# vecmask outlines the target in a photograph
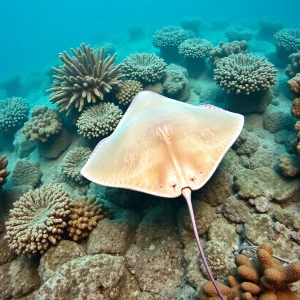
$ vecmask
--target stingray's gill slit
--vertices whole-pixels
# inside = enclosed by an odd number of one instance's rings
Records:
[[[210,268],[207,261],[199,236],[196,224],[193,207],[192,208],[191,193],[191,189],[188,187],[186,187],[182,189],[182,194],[185,199],[187,203],[191,219],[193,229],[196,240],[200,253],[203,262],[210,279],[212,282],[221,300],[225,300],[214,278]]]

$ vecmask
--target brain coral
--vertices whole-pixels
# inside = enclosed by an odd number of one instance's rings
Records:
[[[133,80],[126,80],[122,85],[120,89],[116,95],[117,100],[118,98],[119,103],[123,105],[127,105],[130,104],[133,99],[139,92],[143,90],[142,84],[140,82]]]
[[[74,242],[88,236],[91,231],[96,227],[99,221],[106,217],[110,215],[109,211],[105,208],[102,202],[94,197],[88,197],[82,196],[74,199],[71,205],[69,219],[67,229],[68,233],[69,231],[69,236],[73,238]]]
[[[221,59],[221,60],[217,65],[214,71],[214,80],[228,93],[234,92],[237,94],[244,94],[248,95],[251,93],[262,90],[267,90],[276,83],[276,71],[272,64],[271,64],[264,58],[258,56],[254,56],[250,54],[243,54],[232,54],[229,56]]]
[[[59,133],[62,128],[62,121],[59,115],[58,110],[50,109],[46,106],[36,106],[32,112],[32,118],[27,122],[26,122],[22,131],[26,139],[30,141],[36,141],[47,142],[50,137]]]
[[[209,61],[211,65],[215,66],[221,59],[230,55],[231,54],[237,54],[239,53],[246,54],[248,45],[247,41],[235,41],[231,42],[226,42],[228,43],[220,42],[217,46],[212,49],[209,55]]]
[[[135,80],[138,81],[144,85],[157,82],[162,80],[166,73],[166,64],[163,59],[159,58],[156,54],[142,53],[136,53],[129,56],[125,59],[121,65],[122,71],[127,79]]]
[[[253,36],[252,32],[249,28],[241,26],[231,26],[225,31],[225,35],[228,39],[229,42],[236,41],[243,41],[243,40],[247,41],[251,40]]]
[[[178,50],[179,54],[180,54],[187,58],[198,59],[203,59],[207,57],[212,49],[212,44],[208,41],[204,39],[195,38],[193,39],[188,39],[182,42],[179,46]]]
[[[114,131],[122,117],[122,110],[117,106],[112,103],[101,103],[98,105],[92,106],[84,111],[79,118],[76,124],[78,128],[78,133],[86,137],[91,138],[103,137],[109,135]]]
[[[8,164],[8,160],[7,160],[6,156],[0,156],[0,191],[1,193],[1,189],[2,185],[6,183],[6,178],[9,174],[10,173],[6,168]]]
[[[294,29],[286,28],[288,29],[283,29],[277,32],[274,36],[274,40],[277,50],[282,51],[288,54],[297,53],[295,52],[300,51],[300,29]]]
[[[54,81],[51,89],[46,90],[51,94],[50,101],[58,104],[60,111],[66,111],[68,115],[75,107],[80,113],[88,103],[94,103],[104,99],[104,94],[109,93],[113,90],[119,88],[121,84],[120,79],[124,76],[119,73],[120,69],[120,66],[113,66],[117,54],[115,54],[104,59],[104,47],[99,51],[94,51],[91,47],[81,43],[81,48],[71,49],[74,55],[72,58],[65,52],[61,53],[59,57],[64,64],[57,68],[53,67],[52,69],[57,74],[53,75]]]
[[[92,151],[88,148],[80,147],[76,147],[68,151],[62,162],[62,171],[66,176],[70,178],[74,181],[79,184],[83,184],[87,182],[85,178],[81,176],[80,171],[83,167],[87,161]]]
[[[12,129],[18,128],[19,127],[23,125],[27,118],[27,116],[29,112],[29,106],[28,102],[24,99],[20,97],[13,97],[11,98],[7,98],[3,100],[0,100],[0,133],[6,132]]]
[[[7,222],[5,223],[7,232],[6,237],[9,243],[9,247],[17,253],[29,256],[39,253],[43,253],[49,248],[51,244],[56,244],[59,239],[60,241],[64,228],[67,226],[66,219],[69,213],[70,201],[69,195],[63,190],[61,186],[47,185],[33,191],[30,191],[22,196],[18,201],[14,203],[14,208],[10,210],[9,218]]]

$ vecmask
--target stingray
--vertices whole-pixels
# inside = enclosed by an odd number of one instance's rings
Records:
[[[130,189],[162,197],[171,198],[183,195],[187,203],[197,244],[207,272],[221,299],[224,299],[214,279],[204,254],[197,230],[191,199],[191,192],[200,189],[210,179],[226,153],[240,134],[244,123],[244,118],[241,114],[232,113],[211,105],[204,105],[196,106],[173,100],[149,91],[142,91],[136,95],[114,132],[108,137],[99,142],[81,171],[82,176],[93,182],[105,186]]]

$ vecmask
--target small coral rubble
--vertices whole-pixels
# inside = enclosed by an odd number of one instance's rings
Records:
[[[300,298],[289,288],[289,284],[298,281],[300,278],[300,262],[295,262],[285,266],[280,263],[277,259],[273,258],[273,250],[271,244],[264,244],[257,248],[257,262],[249,259],[247,256],[240,254],[236,256],[236,265],[237,267],[230,271],[228,278],[228,286],[225,285],[219,282],[217,284],[226,298],[230,300],[237,299],[247,299],[252,300],[256,299],[289,300],[299,300]],[[214,300],[219,299],[215,289],[211,282],[206,282],[199,294],[199,300]]]

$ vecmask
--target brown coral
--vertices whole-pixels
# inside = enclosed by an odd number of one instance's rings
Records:
[[[122,85],[120,89],[116,95],[117,100],[118,98],[119,103],[123,105],[127,105],[130,104],[133,99],[143,88],[141,83],[137,81],[133,80],[126,80]]]
[[[32,114],[32,118],[27,122],[26,122],[22,131],[26,139],[30,141],[36,141],[47,142],[50,137],[59,133],[62,128],[62,121],[57,110],[53,109],[48,109],[48,106],[38,106],[33,109]]]
[[[1,186],[6,183],[6,178],[9,174],[10,173],[6,168],[8,164],[8,160],[7,160],[6,156],[0,156],[0,192],[1,190]]]
[[[122,85],[120,80],[124,75],[119,74],[120,66],[113,66],[117,54],[115,54],[104,59],[104,48],[101,48],[100,51],[94,51],[91,47],[82,43],[81,48],[71,49],[74,55],[72,58],[65,52],[61,53],[59,57],[64,64],[58,68],[51,68],[57,74],[53,75],[54,81],[51,89],[45,91],[51,93],[50,101],[57,104],[61,111],[66,111],[68,115],[75,107],[80,113],[88,103],[94,103],[104,99],[104,94],[109,93],[113,90],[118,88]]]
[[[99,221],[106,217],[110,216],[109,210],[105,208],[102,202],[94,197],[86,197],[82,196],[84,197],[79,197],[75,199],[71,206],[67,230],[69,232],[69,236],[73,238],[74,242],[88,236],[91,231],[96,227]]]
[[[87,182],[87,181],[80,173],[80,171],[87,161],[92,151],[88,148],[81,147],[77,147],[72,149],[66,154],[66,155],[63,160],[62,165],[62,172],[68,177],[74,181],[79,184],[83,184]]]
[[[300,98],[295,98],[292,105],[291,110],[292,115],[297,118],[300,118]]]
[[[70,199],[68,194],[58,185],[47,185],[33,191],[30,191],[22,196],[18,201],[14,203],[14,208],[10,210],[9,218],[7,222],[5,223],[7,232],[6,237],[9,243],[9,247],[17,253],[29,256],[39,253],[43,253],[49,248],[51,244],[56,244],[59,239],[60,241],[64,228],[67,226],[66,219],[69,213]]]
[[[288,285],[299,280],[300,278],[300,262],[294,262],[284,267],[278,260],[273,257],[273,250],[271,244],[264,244],[257,248],[257,254],[258,262],[252,261],[245,255],[236,255],[236,263],[237,267],[231,271],[227,279],[229,286],[219,283],[218,285],[226,298],[224,299],[233,300],[239,299],[250,300],[258,299],[263,300],[299,300],[300,298],[292,291],[290,289]],[[201,300],[214,300],[219,299],[211,281],[204,284],[199,296]]]
[[[300,73],[299,73],[294,77],[288,81],[288,84],[292,92],[293,92],[297,95],[299,95],[300,93]]]

